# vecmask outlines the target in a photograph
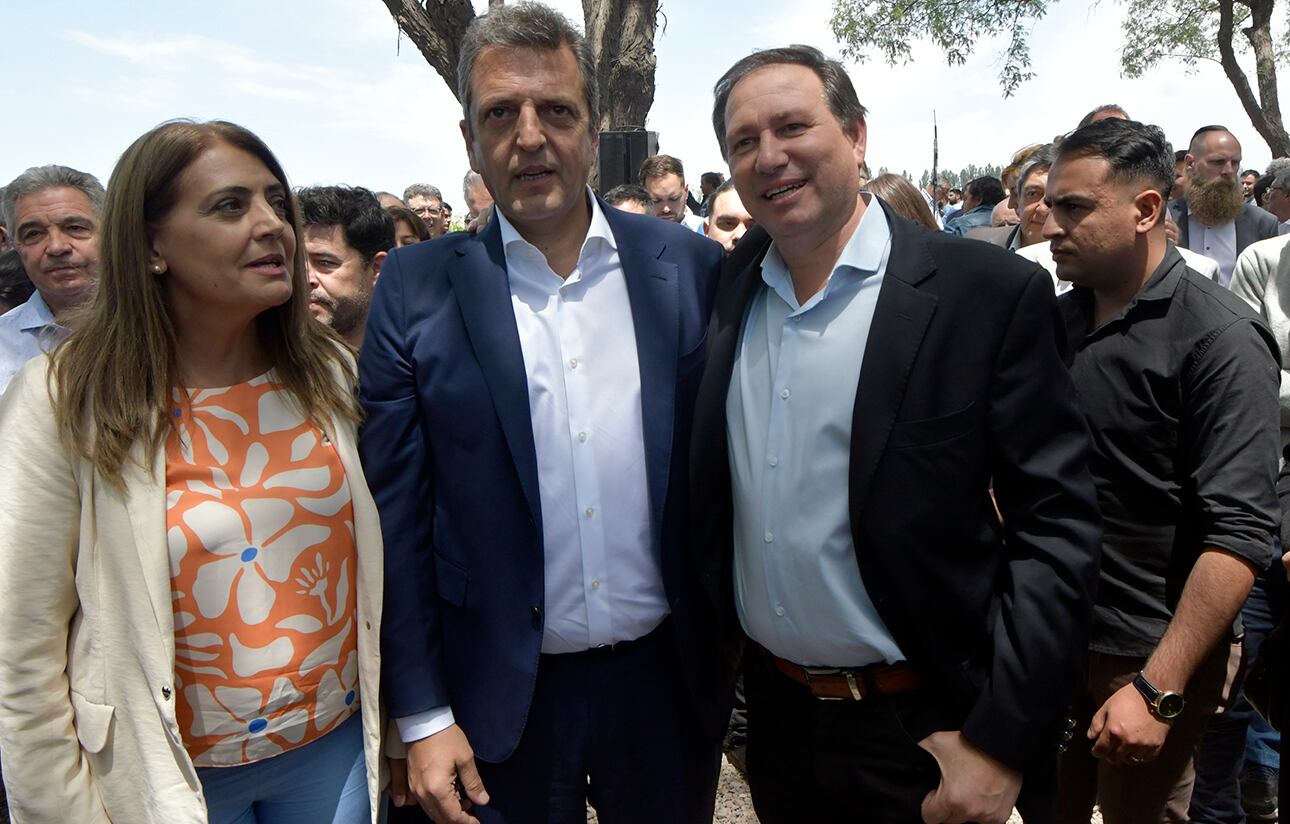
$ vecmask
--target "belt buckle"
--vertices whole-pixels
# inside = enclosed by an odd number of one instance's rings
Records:
[[[862,701],[864,696],[860,691],[855,677],[854,670],[839,668],[813,667],[802,667],[809,687],[812,677],[833,676],[843,676],[850,690],[852,698],[856,701]],[[847,700],[843,697],[815,695],[820,700],[836,701]]]

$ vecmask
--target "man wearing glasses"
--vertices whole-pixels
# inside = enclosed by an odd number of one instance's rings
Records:
[[[409,208],[421,217],[429,231],[431,240],[444,234],[444,227],[442,219],[443,209],[443,199],[441,191],[436,186],[420,183],[409,185],[404,191],[403,200]]]

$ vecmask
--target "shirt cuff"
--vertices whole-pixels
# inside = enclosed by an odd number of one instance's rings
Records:
[[[441,732],[454,724],[455,720],[450,706],[445,705],[409,716],[394,718],[401,740],[405,743],[411,743]]]

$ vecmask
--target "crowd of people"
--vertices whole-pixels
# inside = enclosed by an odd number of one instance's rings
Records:
[[[716,81],[711,122],[728,172],[704,172],[696,197],[676,156],[647,157],[635,182],[593,192],[599,100],[590,46],[566,18],[538,3],[515,3],[477,18],[460,47],[466,173],[457,222],[441,188],[414,182],[399,195],[352,186],[292,187],[274,152],[247,128],[222,121],[162,123],[126,148],[107,182],[58,164],[30,167],[0,193],[0,755],[10,814],[17,823],[583,822],[590,804],[605,822],[711,822],[722,751],[744,772],[761,822],[960,822],[1088,824],[1096,806],[1106,824],[1267,822],[1278,819],[1280,735],[1243,695],[1242,678],[1259,656],[1290,656],[1273,631],[1286,615],[1279,480],[1290,435],[1290,308],[1290,159],[1247,171],[1233,130],[1202,124],[1177,153],[1161,130],[1113,105],[1096,107],[1065,135],[1018,149],[1003,172],[956,188],[868,171],[866,112],[844,67],[807,45],[753,51]]]

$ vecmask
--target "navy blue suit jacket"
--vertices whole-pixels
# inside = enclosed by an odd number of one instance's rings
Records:
[[[386,555],[381,679],[389,713],[396,718],[449,704],[478,757],[490,763],[506,759],[519,743],[533,694],[543,630],[544,570],[542,516],[525,370],[498,223],[475,236],[459,233],[394,251],[386,260],[372,301],[360,363],[360,395],[367,417],[359,442],[366,475],[379,509]],[[704,361],[706,328],[723,257],[720,246],[676,224],[609,208],[600,202],[616,240],[628,291],[638,350],[652,538],[657,544],[681,659],[699,716],[715,740],[724,725],[712,611],[689,553],[687,463],[693,408]]]

